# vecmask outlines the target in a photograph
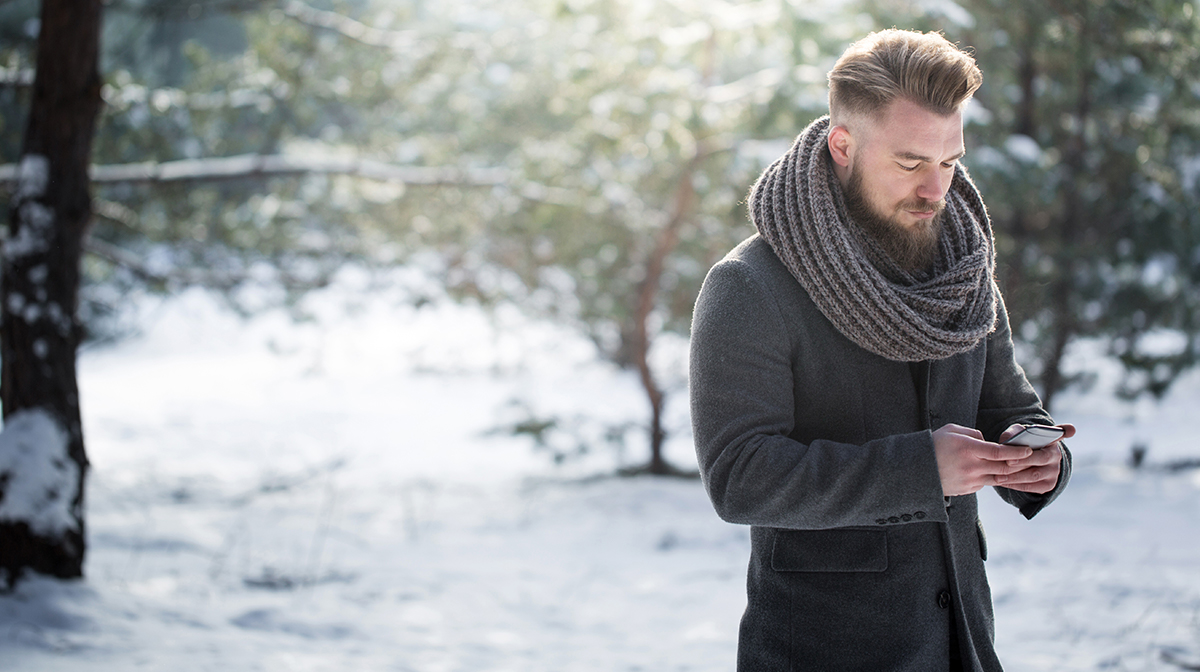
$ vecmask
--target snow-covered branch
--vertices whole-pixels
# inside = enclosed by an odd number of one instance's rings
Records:
[[[504,168],[487,167],[483,168],[435,167],[398,165],[367,159],[313,156],[309,157],[251,154],[224,157],[108,165],[93,165],[90,172],[93,183],[157,184],[224,181],[250,178],[296,176],[309,174],[349,175],[372,180],[418,186],[507,187],[526,199],[567,205],[577,200],[571,191],[525,181]],[[16,164],[0,164],[0,185],[16,184],[19,171]]]
[[[124,111],[137,104],[148,104],[161,113],[173,108],[184,108],[192,110],[215,110],[257,107],[265,112],[279,100],[290,94],[287,82],[275,81],[270,86],[237,88],[207,92],[188,92],[181,89],[168,87],[152,89],[136,84],[129,84],[122,86],[107,84],[102,88],[102,97],[111,110]]]
[[[0,65],[0,87],[28,87],[32,86],[36,72],[31,68],[7,68]]]

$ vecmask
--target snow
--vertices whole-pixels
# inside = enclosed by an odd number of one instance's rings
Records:
[[[1034,139],[1026,135],[1018,134],[1013,134],[1008,137],[1005,142],[1005,148],[1008,154],[1023,163],[1030,164],[1034,164],[1038,163],[1042,155],[1042,151],[1040,147]]]
[[[17,411],[7,419],[0,434],[0,522],[26,522],[35,533],[48,538],[55,538],[79,526],[72,515],[72,501],[77,493],[78,467],[67,455],[68,434],[51,414],[41,409]]]
[[[17,208],[20,225],[17,235],[3,241],[3,250],[8,259],[12,260],[46,251],[49,247],[53,232],[54,211],[37,201],[29,200],[20,203]]]
[[[54,218],[54,211],[35,200],[44,194],[49,182],[49,160],[45,156],[33,154],[23,156],[16,172],[17,183],[13,201],[18,217],[18,232],[16,236],[3,241],[3,250],[5,255],[12,260],[44,251],[49,247],[49,241],[53,235],[52,226]]]
[[[23,155],[18,171],[18,184],[16,198],[19,201],[34,199],[43,195],[49,183],[49,161],[46,156],[33,154]]]
[[[918,5],[925,14],[936,17],[943,17],[950,23],[962,29],[972,29],[977,25],[973,15],[961,6],[952,0],[922,0]]]
[[[697,480],[610,477],[611,470],[646,457],[641,431],[628,431],[623,453],[597,439],[606,427],[642,421],[646,412],[635,376],[596,360],[591,343],[570,330],[503,308],[493,313],[450,302],[427,275],[412,267],[382,286],[353,271],[303,302],[299,322],[278,311],[242,321],[202,291],[137,302],[141,337],[82,353],[79,376],[89,457],[87,580],[67,583],[34,577],[0,600],[0,657],[6,670],[36,671],[149,669],[487,671],[731,670],[734,665],[748,551],[748,530],[719,521]],[[1058,502],[1029,522],[990,493],[981,493],[1000,655],[1009,670],[1174,669],[1163,661],[1200,662],[1200,585],[1195,580],[1200,551],[1200,472],[1164,468],[1173,459],[1197,456],[1192,429],[1200,376],[1190,373],[1162,403],[1123,404],[1109,394],[1117,377],[1110,364],[1081,347],[1071,365],[1101,367],[1095,389],[1062,395],[1056,416],[1077,425],[1075,481]],[[561,419],[558,440],[591,439],[594,450],[557,465],[527,440],[497,430],[526,416]],[[668,407],[670,460],[693,469],[684,390],[676,383]],[[666,339],[654,358],[665,381],[680,381],[685,373],[685,339]],[[1136,471],[1125,464],[1133,443],[1148,445],[1147,464]]]

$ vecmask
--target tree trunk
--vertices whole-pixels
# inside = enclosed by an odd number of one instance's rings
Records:
[[[1077,67],[1079,91],[1074,112],[1076,127],[1074,135],[1064,150],[1064,163],[1068,170],[1064,193],[1065,210],[1058,236],[1059,247],[1056,262],[1056,278],[1052,281],[1049,299],[1053,314],[1052,333],[1049,351],[1045,357],[1042,378],[1042,403],[1049,412],[1057,394],[1065,389],[1068,382],[1062,371],[1062,364],[1067,348],[1079,332],[1079,323],[1072,300],[1075,290],[1077,261],[1083,253],[1080,238],[1083,225],[1080,219],[1083,203],[1080,185],[1087,177],[1085,158],[1088,147],[1086,132],[1092,109],[1092,84],[1095,66],[1091,48],[1091,21],[1085,6],[1083,11],[1076,16],[1078,48]]]
[[[0,393],[6,422],[21,412],[41,412],[58,424],[66,438],[66,456],[74,465],[68,491],[52,495],[49,499],[69,502],[66,527],[48,532],[34,521],[0,517],[0,569],[11,586],[25,569],[62,578],[81,577],[85,547],[83,508],[84,484],[87,462],[83,441],[76,373],[76,351],[82,330],[76,319],[82,245],[91,217],[88,167],[102,84],[97,70],[102,0],[43,0],[32,102],[22,152],[18,182],[12,202],[9,236],[4,243],[0,292]],[[0,474],[0,506],[5,492],[14,493],[12,479],[21,478],[21,469]],[[41,457],[65,470],[62,459],[51,455]]]
[[[648,258],[634,317],[631,354],[651,407],[651,422],[649,431],[651,458],[644,471],[656,475],[688,475],[668,463],[662,454],[667,434],[662,425],[662,414],[666,396],[655,380],[648,358],[651,342],[648,326],[648,319],[653,309],[667,257],[673,252],[678,243],[680,230],[686,221],[696,196],[694,174],[709,151],[701,140],[683,171],[674,193],[670,218],[659,234],[654,248]],[[716,31],[710,29],[707,44],[703,80],[706,87],[711,83],[715,65]]]
[[[666,433],[662,425],[662,413],[666,397],[654,377],[648,359],[651,341],[648,325],[648,319],[653,309],[667,258],[677,245],[680,229],[685,222],[695,195],[693,176],[701,157],[699,151],[685,168],[675,192],[670,219],[659,233],[655,245],[648,258],[634,317],[634,332],[630,341],[630,356],[639,373],[639,378],[651,407],[650,436],[651,457],[645,471],[657,475],[673,475],[678,471],[665,460],[663,453]]]

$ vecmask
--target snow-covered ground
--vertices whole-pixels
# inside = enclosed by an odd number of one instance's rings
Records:
[[[89,456],[87,579],[73,584],[33,578],[0,601],[0,670],[391,670],[411,672],[685,670],[733,670],[748,548],[748,531],[716,519],[697,480],[604,477],[617,467],[644,460],[644,438],[626,430],[624,451],[605,446],[606,430],[643,419],[644,405],[635,377],[596,360],[590,344],[576,333],[503,309],[492,315],[445,301],[436,286],[414,270],[381,290],[353,272],[304,302],[309,318],[299,323],[278,313],[241,321],[200,291],[142,304],[140,336],[82,354],[80,379]],[[983,492],[999,650],[1009,670],[1171,670],[1200,663],[1200,473],[1157,468],[1168,460],[1200,455],[1192,429],[1200,395],[1200,375],[1192,374],[1162,404],[1124,405],[1096,390],[1062,397],[1056,416],[1077,423],[1075,479],[1066,495],[1031,523]],[[687,425],[684,342],[664,339],[655,357],[671,389],[669,457],[678,465],[694,467]],[[527,438],[497,431],[523,420],[560,419],[545,435],[551,448],[570,455],[581,440],[593,450],[557,464]],[[1135,472],[1126,466],[1130,445],[1147,444],[1149,466]]]

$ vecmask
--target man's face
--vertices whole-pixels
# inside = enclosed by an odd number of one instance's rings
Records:
[[[964,154],[961,111],[943,117],[906,100],[897,100],[888,106],[878,120],[863,119],[858,122],[852,139],[846,148],[850,159],[839,173],[844,179],[847,202],[852,217],[877,238],[900,265],[911,270],[928,266],[936,253],[941,214],[956,163]]]

